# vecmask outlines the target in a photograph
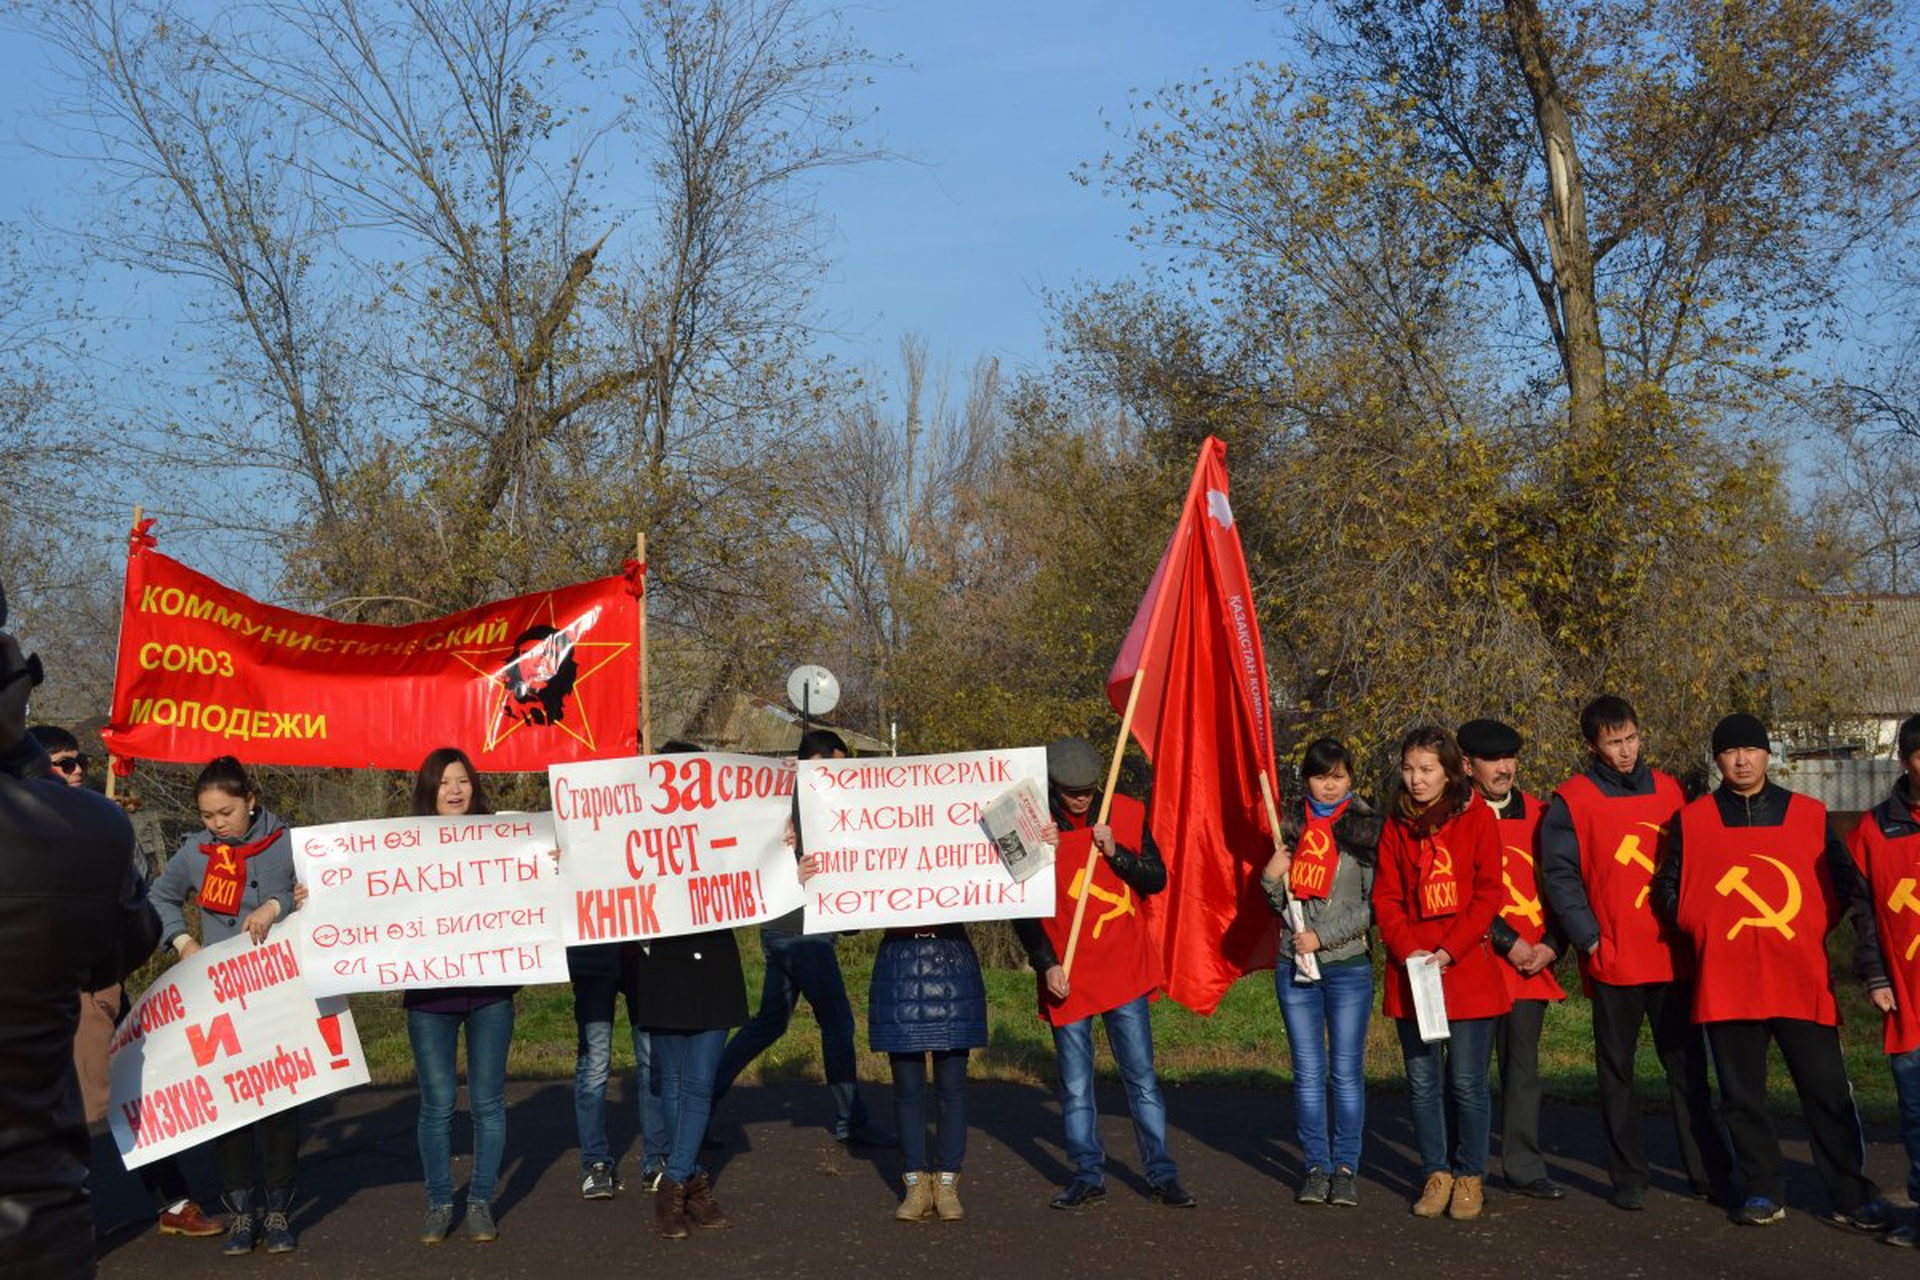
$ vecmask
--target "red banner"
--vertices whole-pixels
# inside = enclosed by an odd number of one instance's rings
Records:
[[[1141,685],[1130,730],[1155,767],[1149,826],[1168,866],[1168,890],[1147,900],[1149,918],[1159,937],[1169,997],[1200,1013],[1211,1013],[1227,989],[1244,973],[1274,964],[1277,926],[1258,884],[1258,870],[1270,854],[1272,840],[1260,790],[1260,776],[1276,784],[1266,668],[1245,560],[1229,500],[1224,443],[1210,436],[1201,449],[1180,519],[1107,681],[1109,698],[1121,710],[1136,680]]]
[[[150,538],[135,537],[130,548],[111,721],[101,736],[115,755],[193,764],[231,753],[252,764],[413,769],[431,749],[458,745],[485,771],[541,771],[551,764],[637,754],[638,602],[621,576],[487,604],[430,621],[395,627],[339,622],[259,603],[152,550]]]

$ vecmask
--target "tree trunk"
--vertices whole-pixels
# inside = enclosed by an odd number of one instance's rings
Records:
[[[1538,0],[1503,0],[1507,26],[1534,103],[1534,115],[1548,163],[1549,192],[1541,215],[1551,258],[1561,321],[1559,347],[1569,393],[1569,420],[1577,438],[1590,439],[1599,428],[1606,399],[1606,359],[1599,324],[1594,265],[1584,205],[1584,179],[1566,106],[1557,82]]]

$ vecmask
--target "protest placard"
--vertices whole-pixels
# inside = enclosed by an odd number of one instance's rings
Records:
[[[295,829],[291,835],[297,874],[309,891],[305,906],[291,918],[304,950],[308,985],[317,996],[410,988],[512,985],[567,981],[559,870],[550,853],[556,847],[551,814],[434,816],[355,822]]]
[[[806,851],[819,857],[820,871],[807,884],[805,926],[807,933],[1052,915],[1056,877],[1040,874],[1019,882],[1009,873],[982,820],[987,806],[1010,787],[1029,779],[1045,794],[1045,749],[1035,747],[936,756],[804,761],[798,765],[799,812]]]
[[[298,948],[284,923],[257,946],[244,934],[203,949],[169,968],[145,991],[116,1030],[110,1045],[110,1127],[125,1165],[131,1169],[304,1102],[368,1082],[369,1074],[345,998],[315,999],[304,980]]]
[[[786,839],[792,800],[792,762],[752,756],[714,753],[688,753],[555,766],[549,771],[564,890],[563,933],[569,945],[685,934],[754,923],[788,913],[802,905],[793,852]]]

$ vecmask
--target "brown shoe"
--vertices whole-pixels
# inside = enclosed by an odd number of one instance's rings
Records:
[[[920,1222],[932,1215],[935,1209],[933,1182],[934,1175],[924,1171],[912,1171],[904,1175],[905,1195],[895,1211],[896,1220],[911,1222]]]
[[[1428,1176],[1421,1195],[1412,1206],[1412,1213],[1423,1218],[1437,1218],[1446,1211],[1454,1190],[1454,1178],[1449,1172],[1434,1172]]]
[[[195,1202],[188,1200],[179,1210],[162,1212],[159,1217],[159,1233],[167,1235],[177,1235],[196,1238],[206,1238],[224,1234],[227,1228],[222,1220],[206,1215]]]
[[[658,1233],[665,1239],[686,1240],[691,1234],[687,1208],[687,1185],[663,1177],[655,1194],[655,1214]]]
[[[933,1175],[933,1194],[936,1213],[941,1221],[960,1221],[964,1216],[964,1211],[957,1190],[960,1173],[948,1171]]]
[[[693,1175],[685,1185],[685,1212],[688,1219],[696,1226],[716,1229],[730,1226],[729,1220],[712,1195],[712,1186],[709,1176],[703,1169]]]
[[[1458,1221],[1472,1220],[1480,1216],[1484,1205],[1482,1178],[1478,1176],[1464,1175],[1455,1179],[1447,1216]]]

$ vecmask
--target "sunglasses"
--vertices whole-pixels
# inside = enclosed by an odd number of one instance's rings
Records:
[[[84,753],[73,756],[54,759],[50,761],[52,768],[63,773],[84,771],[90,761]]]

